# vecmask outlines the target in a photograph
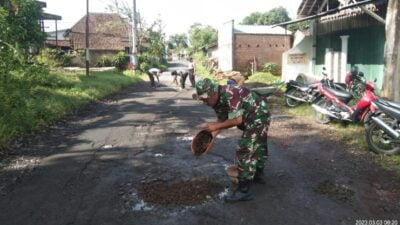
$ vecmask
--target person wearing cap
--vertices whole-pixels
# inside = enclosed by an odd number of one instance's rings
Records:
[[[263,179],[263,173],[265,161],[268,154],[267,138],[267,134],[270,121],[270,113],[266,102],[262,97],[242,86],[235,86],[231,85],[223,86],[214,83],[209,79],[199,80],[196,86],[196,93],[193,98],[203,101],[203,103],[213,108],[217,115],[217,122],[205,125],[205,129],[212,132],[215,137],[221,130],[237,126],[243,133],[238,143],[238,148],[236,151],[237,165],[226,169],[233,184],[230,192],[225,198],[225,202],[231,202],[251,200],[252,196],[250,189],[252,183],[266,183]]]

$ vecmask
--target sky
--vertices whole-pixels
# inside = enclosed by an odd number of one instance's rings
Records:
[[[137,4],[137,10],[147,23],[150,23],[156,19],[161,18],[165,25],[165,31],[167,36],[178,33],[186,33],[191,25],[196,22],[206,25],[211,25],[217,29],[225,22],[234,19],[236,23],[240,22],[243,18],[253,12],[265,12],[273,8],[281,6],[285,7],[293,19],[296,15],[297,9],[299,7],[301,0],[195,0],[136,0]],[[58,22],[58,29],[65,29],[70,28],[81,18],[86,14],[86,0],[41,0],[47,2],[47,6],[45,12],[62,16],[63,20]],[[89,8],[90,12],[107,12],[106,7],[109,0],[89,0]],[[47,31],[55,30],[55,26],[53,21],[49,21],[45,23]],[[132,0],[126,0],[131,4]]]

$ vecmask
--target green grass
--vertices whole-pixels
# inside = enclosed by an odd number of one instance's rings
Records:
[[[340,122],[334,121],[327,125],[326,124],[326,128],[332,130],[337,139],[345,143],[350,146],[352,150],[356,150],[363,153],[369,153],[368,145],[367,145],[365,133],[365,129],[362,125],[354,124],[344,125]],[[380,165],[387,170],[395,172],[400,177],[400,155],[390,156],[376,155],[373,153],[371,153],[375,161]],[[288,108],[284,106],[280,107],[283,111],[290,115],[300,117],[304,117],[310,120],[314,120],[312,114],[313,111],[310,105],[306,104],[303,104],[295,108]],[[279,100],[283,105],[283,98]]]
[[[131,72],[122,73],[116,72],[101,72],[93,73],[88,77],[79,73],[75,73],[58,71],[54,71],[46,78],[45,82],[36,83],[27,81],[26,79],[19,79],[16,74],[13,80],[7,84],[2,84],[0,87],[0,123],[0,147],[5,147],[13,139],[20,136],[36,132],[44,126],[55,122],[66,115],[75,111],[86,104],[116,92],[129,85],[143,81],[144,75],[136,75]]]
[[[331,129],[338,140],[342,141],[348,145],[352,147],[351,150],[356,150],[363,153],[369,153],[370,151],[367,144],[365,134],[365,129],[363,126],[356,124],[343,125],[342,123],[338,122],[332,122],[326,126],[327,129]],[[278,107],[282,111],[288,114],[296,117],[300,117],[307,118],[310,122],[314,120],[312,107],[308,104],[302,104],[295,108],[288,108],[284,106],[284,102],[283,97],[275,96],[272,101],[274,107]],[[390,156],[376,155],[373,153],[371,153],[375,161],[381,166],[387,170],[395,172],[400,177],[400,155]],[[272,84],[279,81],[279,77],[274,76],[270,74],[260,73],[256,73],[245,82],[257,82],[261,83]],[[355,101],[350,102],[350,105],[354,104],[358,100],[353,100]]]
[[[248,80],[246,80],[246,83],[263,83],[271,85],[274,84],[280,80],[280,78],[279,76],[275,76],[270,73],[264,72],[258,72],[250,76]]]

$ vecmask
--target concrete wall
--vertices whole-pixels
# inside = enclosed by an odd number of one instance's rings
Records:
[[[265,63],[269,63],[270,62],[278,64],[280,67],[282,64],[282,54],[286,51],[291,48],[291,35],[281,35],[259,34],[234,34],[234,70],[244,71],[248,71],[251,67],[250,63],[256,60],[258,69],[261,69]]]
[[[312,79],[313,76],[312,71],[312,43],[313,41],[311,36],[305,36],[302,32],[297,32],[295,35],[294,45],[293,48],[285,52],[282,57],[282,80],[286,81],[293,80],[297,79],[299,75],[307,77],[308,79]],[[297,54],[305,56],[305,61],[294,63],[289,60],[289,56],[290,57]]]
[[[233,68],[233,32],[234,22],[233,20],[223,24],[221,28],[219,29],[218,34],[218,45],[219,65],[219,69],[223,71],[231,71]]]

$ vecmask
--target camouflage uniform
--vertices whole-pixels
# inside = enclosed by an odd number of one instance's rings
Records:
[[[237,127],[244,131],[238,143],[239,147],[236,153],[239,169],[239,180],[252,180],[257,168],[262,169],[264,166],[265,160],[268,156],[267,135],[270,119],[270,113],[267,104],[263,98],[241,86],[222,86],[213,84],[210,80],[206,79],[198,82],[200,83],[196,87],[204,87],[196,89],[198,94],[202,94],[202,90],[207,92],[208,96],[218,91],[219,95],[218,103],[213,108],[217,115],[219,120],[233,119],[242,116],[243,120],[243,124]]]

